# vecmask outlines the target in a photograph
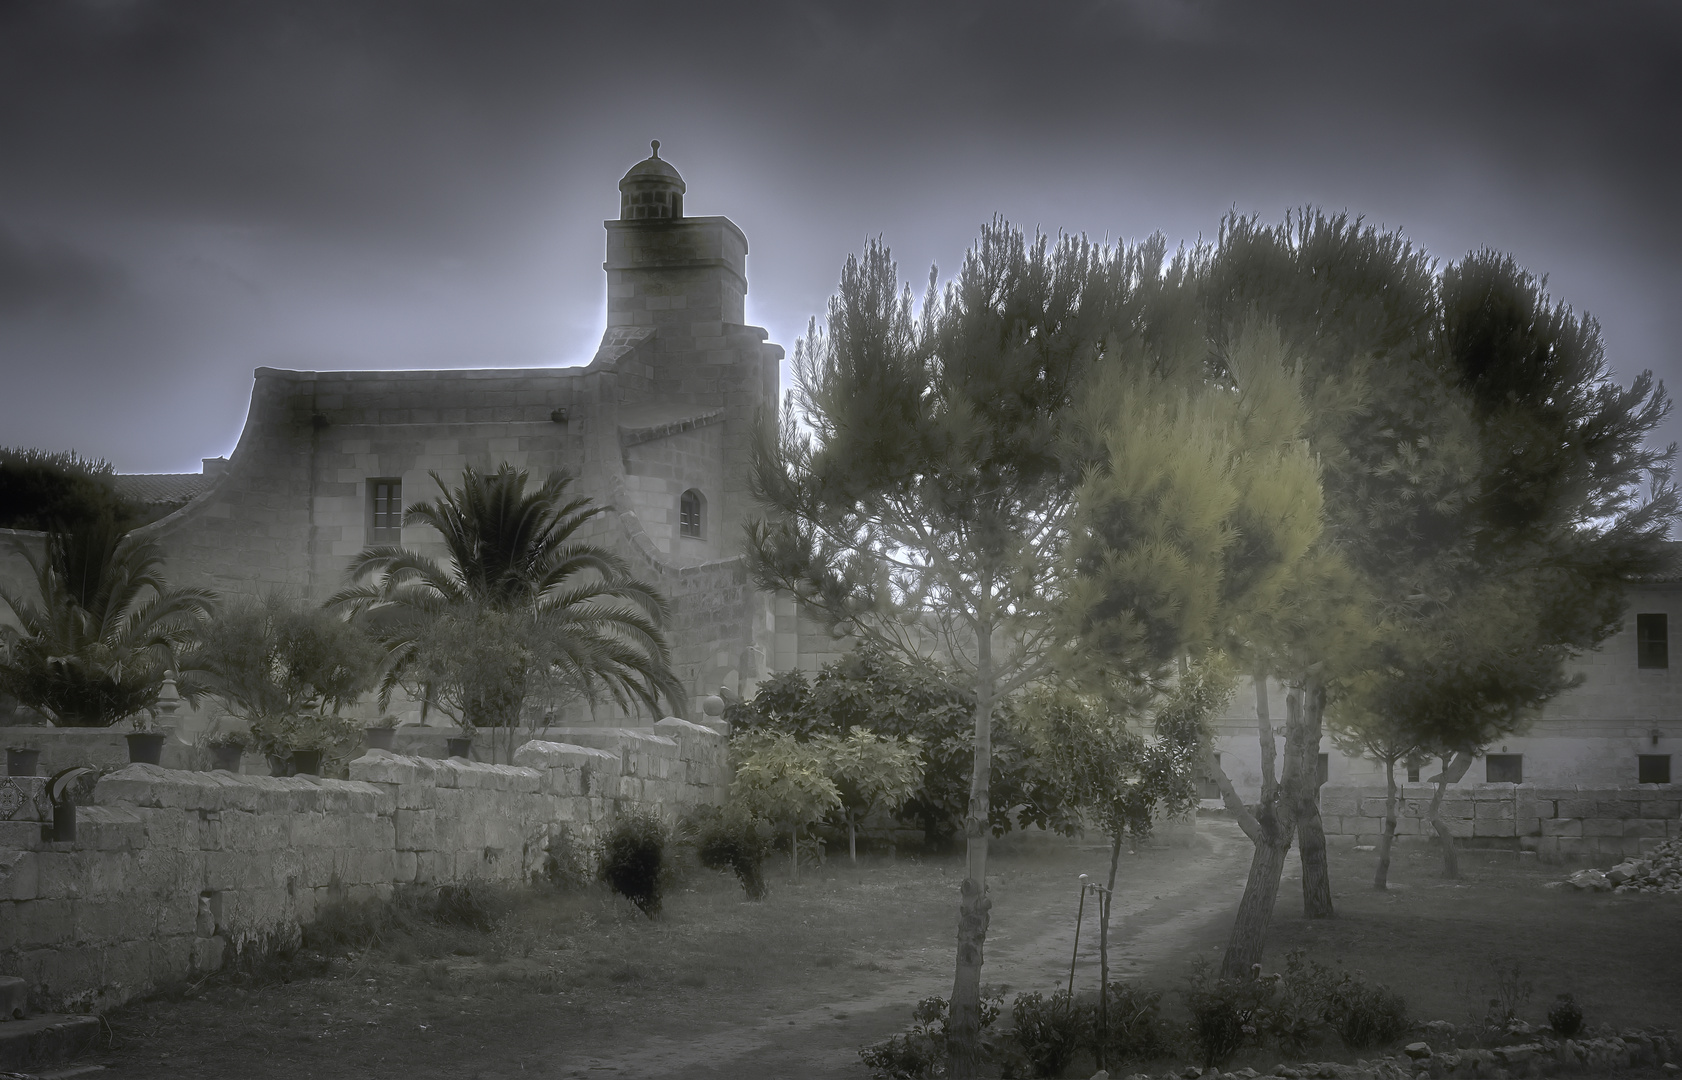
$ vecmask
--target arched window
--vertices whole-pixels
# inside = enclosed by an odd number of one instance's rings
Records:
[[[703,538],[705,525],[705,499],[698,490],[690,489],[684,492],[680,498],[679,515],[680,535],[689,538]]]

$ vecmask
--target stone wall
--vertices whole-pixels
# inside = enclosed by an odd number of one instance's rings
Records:
[[[375,750],[352,763],[350,780],[264,777],[131,765],[98,779],[89,805],[78,807],[78,840],[60,843],[43,838],[41,778],[0,778],[25,790],[10,820],[0,820],[0,973],[24,977],[39,1009],[101,1009],[218,967],[240,950],[290,944],[329,899],[388,899],[397,887],[485,881],[523,882],[542,869],[552,839],[564,832],[588,843],[618,814],[642,806],[671,817],[696,804],[722,802],[729,776],[723,736],[708,728],[669,718],[649,729],[589,729],[580,736],[592,744],[533,741],[518,749],[514,766],[408,757]]]
[[[1624,857],[1645,854],[1667,839],[1682,837],[1682,785],[1649,785],[1609,788],[1549,787],[1527,784],[1490,784],[1447,789],[1442,812],[1452,834],[1468,845],[1510,847],[1537,852],[1544,858],[1583,858],[1610,863]],[[1376,844],[1381,831],[1385,804],[1383,789],[1329,785],[1321,789],[1321,809],[1327,835],[1353,837],[1357,844]],[[1434,786],[1420,782],[1399,787],[1398,838],[1431,838],[1436,834],[1427,816]]]

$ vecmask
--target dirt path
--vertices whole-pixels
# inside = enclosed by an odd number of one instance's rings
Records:
[[[650,1034],[604,1058],[574,1059],[566,1075],[636,1078],[683,1078],[799,1077],[808,1080],[857,1080],[865,1074],[856,1053],[861,1045],[886,1037],[909,1022],[909,1006],[922,997],[950,992],[950,956],[945,941],[907,951],[907,971],[870,992],[817,1004],[789,1000],[771,1006],[762,1021],[725,1026],[683,1025],[690,1033],[678,1038]],[[1134,977],[1223,942],[1247,873],[1250,846],[1231,823],[1204,820],[1193,848],[1124,859],[1118,879],[1111,938],[1112,979]],[[986,977],[990,983],[1020,988],[1047,987],[1052,972],[1065,980],[1074,940],[1075,880],[1051,880],[1028,869],[1013,872],[1002,859],[1005,868],[993,888],[995,905],[988,946]],[[1077,984],[1093,985],[1099,972],[1096,924],[1089,909],[1081,940]],[[1089,852],[1093,877],[1107,869],[1107,850],[1094,847]]]

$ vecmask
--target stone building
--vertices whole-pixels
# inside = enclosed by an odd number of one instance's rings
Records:
[[[559,468],[578,476],[575,490],[616,510],[593,521],[591,540],[614,548],[671,600],[674,665],[694,700],[724,687],[739,693],[774,666],[798,664],[798,639],[787,603],[780,651],[776,604],[753,587],[738,547],[749,505],[746,472],[755,420],[778,406],[780,347],[766,342],[767,331],[744,324],[748,245],[743,232],[726,217],[685,214],[686,182],[655,150],[619,181],[621,213],[606,226],[607,329],[591,363],[575,368],[330,372],[257,369],[246,427],[229,459],[208,459],[203,477],[122,479],[160,493],[198,490],[186,504],[143,530],[164,546],[172,581],[211,586],[228,596],[279,588],[319,602],[343,586],[349,558],[372,543],[394,543],[439,556],[443,547],[432,529],[403,521],[402,507],[439,494],[431,473],[454,486],[466,464],[489,469],[504,461],[529,470],[535,483]]]
[[[1682,629],[1682,576],[1668,576],[1630,583],[1624,626],[1597,649],[1581,656],[1570,667],[1583,678],[1580,685],[1554,699],[1520,732],[1486,748],[1461,783],[1467,785],[1522,783],[1556,787],[1576,785],[1609,788],[1645,784],[1669,784],[1682,779],[1682,641],[1675,650],[1668,645],[1670,619]],[[1241,795],[1253,799],[1262,785],[1254,687],[1245,679],[1215,726],[1222,767]],[[1328,735],[1321,743],[1322,778],[1331,785],[1383,787],[1383,767],[1367,759],[1342,755]],[[1284,686],[1270,684],[1270,709],[1277,730],[1284,712]],[[1398,768],[1398,781],[1426,779],[1438,770],[1434,761],[1413,769]],[[1213,798],[1216,793],[1206,784],[1203,794]],[[1282,752],[1283,730],[1277,731]]]

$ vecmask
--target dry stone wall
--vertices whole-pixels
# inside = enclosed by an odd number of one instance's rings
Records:
[[[329,899],[385,899],[398,887],[484,881],[521,882],[540,872],[558,834],[589,842],[618,814],[644,807],[672,817],[695,805],[722,802],[729,778],[724,738],[712,729],[670,718],[648,729],[587,729],[586,745],[538,740],[518,748],[513,766],[409,757],[375,750],[351,763],[351,780],[264,777],[130,765],[101,778],[78,815],[78,839],[52,843],[42,825],[51,812],[44,798],[20,799],[11,819],[0,821],[0,973],[25,978],[37,1009],[101,1009],[220,966],[239,950],[290,945]],[[42,778],[17,778],[35,791]]]
[[[1560,788],[1526,784],[1487,784],[1446,790],[1441,812],[1452,834],[1466,844],[1514,847],[1538,852],[1543,858],[1587,858],[1608,860],[1650,853],[1666,840],[1682,837],[1682,785]],[[1327,835],[1352,836],[1356,843],[1376,843],[1382,830],[1385,796],[1381,788],[1326,785],[1321,790],[1321,809]],[[1398,838],[1435,836],[1427,814],[1435,786],[1422,782],[1399,787]]]

